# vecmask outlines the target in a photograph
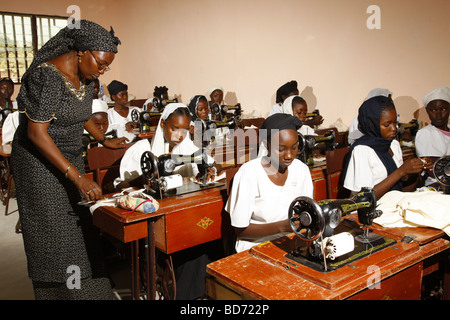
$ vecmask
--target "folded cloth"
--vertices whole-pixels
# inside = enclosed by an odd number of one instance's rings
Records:
[[[450,235],[450,195],[446,195],[438,192],[427,189],[419,189],[415,192],[409,192],[391,191],[385,194],[377,203],[377,209],[382,210],[384,214],[373,221],[384,227],[429,227],[442,230],[448,235]]]

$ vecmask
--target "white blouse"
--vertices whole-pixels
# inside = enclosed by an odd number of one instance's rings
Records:
[[[288,176],[284,186],[277,186],[270,180],[261,163],[261,158],[257,158],[242,165],[234,177],[233,185],[226,205],[225,210],[230,214],[232,226],[239,228],[245,228],[252,224],[262,224],[276,222],[284,220],[288,218],[288,210],[291,203],[296,197],[301,196],[313,197],[313,186],[309,168],[297,158],[288,168]],[[276,234],[252,241],[237,239],[236,246],[237,253],[246,250],[257,244],[280,237],[283,234]]]
[[[440,130],[433,125],[430,124],[417,132],[415,140],[416,152],[418,157],[430,156],[431,157],[440,157],[450,155],[450,136],[446,135]]]
[[[108,116],[109,126],[116,127],[118,127],[124,130],[126,130],[126,126],[125,128],[126,123],[131,122],[132,120],[131,116],[133,108],[140,112],[140,109],[136,107],[129,107],[129,111],[127,117],[122,117],[118,112],[114,110],[114,107],[112,107],[107,110]]]
[[[114,184],[115,188],[119,183],[126,181],[131,181],[142,175],[141,163],[140,163],[143,152],[152,151],[150,143],[148,139],[144,139],[137,142],[126,151],[120,163],[120,176],[114,180]],[[172,153],[175,154],[190,155],[199,150],[193,143],[191,139],[185,138],[181,143],[175,146]],[[175,169],[174,173],[180,174],[184,177],[195,177],[198,173],[197,165],[195,163],[179,166]],[[162,154],[160,153],[154,155],[159,156]],[[168,144],[167,146],[166,154],[168,152]]]
[[[344,187],[349,190],[357,192],[361,190],[361,188],[366,187],[372,188],[383,180],[387,178],[387,170],[375,152],[371,147],[363,145],[358,145],[353,149],[344,182]],[[403,164],[403,157],[401,148],[399,142],[394,139],[391,144],[390,148],[393,153],[393,159],[398,168]]]

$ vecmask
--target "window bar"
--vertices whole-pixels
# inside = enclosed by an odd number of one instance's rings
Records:
[[[5,52],[6,56],[5,56],[7,67],[7,72],[9,78],[10,76],[10,68],[9,61],[8,48],[8,44],[6,32],[6,28],[5,15],[2,15],[3,28],[5,44]]]
[[[26,33],[25,29],[24,16],[21,16],[21,21],[23,37],[23,44],[24,52],[25,70],[29,69],[28,68],[28,62],[27,58],[28,58],[26,38],[25,31]],[[19,81],[20,83],[20,79],[19,77]]]
[[[15,24],[14,17],[12,17],[13,38],[14,44],[14,50],[16,69],[17,75],[17,79],[20,79],[19,61],[18,57],[17,46],[17,40],[16,29]]]
[[[39,19],[39,24],[40,38],[38,44],[38,49],[40,44],[40,43],[44,43],[43,28],[42,23],[42,19],[41,17],[37,18]]]

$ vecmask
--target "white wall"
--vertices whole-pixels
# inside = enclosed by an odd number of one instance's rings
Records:
[[[420,113],[420,120],[428,121],[422,107],[422,97],[436,86],[443,85],[450,86],[448,76],[450,68],[448,36],[450,32],[449,16],[450,0],[415,1],[369,0],[323,0],[319,1],[297,0],[132,0],[126,1],[82,0],[77,2],[82,10],[82,18],[92,19],[106,27],[113,26],[122,42],[111,72],[101,79],[106,84],[115,78],[129,84],[129,92],[142,99],[151,96],[155,85],[167,85],[170,95],[178,95],[185,104],[195,94],[206,94],[211,85],[223,85],[230,103],[240,101],[246,114],[256,109],[265,117],[274,102],[276,88],[288,81],[296,79],[311,109],[318,108],[325,119],[324,125],[330,124],[341,118],[348,126],[368,91],[376,87],[389,88],[393,93],[401,121],[407,122]],[[1,10],[63,14],[73,1],[40,1],[39,6],[33,1],[24,0],[13,4],[2,4]],[[371,15],[365,12],[370,5],[378,5],[381,10],[381,30],[369,30],[365,23]]]

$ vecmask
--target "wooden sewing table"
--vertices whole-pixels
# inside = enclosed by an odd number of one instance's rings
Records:
[[[420,299],[422,280],[423,276],[437,270],[439,254],[450,248],[450,243],[442,231],[428,228],[383,228],[374,224],[371,229],[394,239],[398,242],[393,245],[331,272],[327,273],[317,271],[303,265],[295,266],[295,262],[284,257],[279,245],[275,245],[271,242],[254,247],[247,251],[235,254],[209,264],[206,271],[212,276],[207,279],[207,293],[210,298],[220,300],[235,300],[246,299],[269,300],[337,300],[348,299],[353,300],[392,299]],[[401,241],[405,235],[412,235],[417,236],[412,243],[406,243]],[[444,288],[444,297],[448,298],[449,282],[447,273]],[[293,233],[274,242],[279,243],[297,236]],[[350,216],[354,223],[355,217]]]
[[[122,214],[126,210],[115,207],[102,206],[96,209],[93,214],[93,223],[104,232],[125,243],[130,243],[131,247],[132,277],[132,299],[139,299],[140,291],[139,256],[139,239],[145,239],[144,251],[146,263],[145,277],[146,281],[147,295],[149,299],[156,299],[156,267],[155,256],[157,248],[165,253],[169,254],[218,239],[222,237],[222,211],[224,204],[224,194],[226,194],[226,187],[222,183],[221,186],[158,200],[160,205],[159,210],[152,214],[135,212],[127,214]]]

